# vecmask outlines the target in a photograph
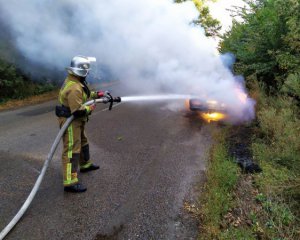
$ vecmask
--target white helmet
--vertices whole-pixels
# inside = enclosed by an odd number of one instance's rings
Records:
[[[87,76],[90,69],[90,66],[91,62],[95,62],[96,60],[96,58],[92,57],[88,57],[82,56],[78,55],[80,56],[76,56],[72,59],[70,67],[68,67],[66,68],[69,73],[73,75],[81,77],[85,77]]]

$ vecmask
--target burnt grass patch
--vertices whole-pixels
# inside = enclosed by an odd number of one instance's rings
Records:
[[[223,239],[234,237],[238,239],[265,239],[263,235],[263,230],[259,224],[258,220],[260,212],[263,210],[262,204],[257,200],[257,196],[259,196],[259,191],[256,187],[255,182],[255,178],[253,174],[262,172],[261,166],[254,162],[251,147],[254,134],[254,129],[252,126],[240,125],[230,127],[226,135],[226,141],[228,145],[228,153],[232,158],[237,163],[241,170],[237,183],[232,193],[233,201],[232,206],[224,216],[221,221],[220,226],[222,233],[220,238]]]
[[[199,240],[210,239],[245,239],[249,240],[254,239],[267,239],[260,220],[260,214],[263,208],[263,204],[256,200],[260,194],[255,183],[255,172],[261,172],[260,168],[253,160],[251,149],[253,130],[247,126],[229,126],[223,125],[218,128],[215,138],[216,144],[212,151],[210,165],[208,169],[207,176],[208,180],[204,189],[203,197],[199,197],[202,204],[200,211],[200,219]],[[237,164],[241,167],[240,171]]]
[[[240,167],[243,173],[258,173],[262,172],[262,170],[258,164],[253,161],[253,157],[251,149],[250,151],[252,140],[253,133],[253,129],[251,126],[239,125],[241,126],[237,126],[231,127],[227,140],[229,144],[229,154],[234,158],[236,162]]]
[[[267,194],[260,186],[258,180],[268,173],[264,173],[258,164],[253,161],[253,157],[251,149],[254,136],[255,136],[255,129],[251,126],[242,126],[227,127],[225,137],[228,154],[241,168],[237,182],[231,192],[227,193],[231,195],[231,201],[230,208],[220,217],[219,233],[215,235],[215,239],[252,239],[256,240],[265,239],[281,239],[283,240],[298,239],[299,235],[293,226],[295,219],[289,208],[282,201]]]

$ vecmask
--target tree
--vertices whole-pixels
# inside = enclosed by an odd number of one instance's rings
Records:
[[[0,102],[1,102],[8,98],[17,98],[19,93],[20,96],[22,94],[18,91],[21,89],[26,87],[25,79],[19,74],[14,66],[0,59]]]
[[[269,93],[285,93],[297,99],[300,99],[300,31],[299,27],[300,23],[300,0],[259,0],[255,1],[246,1],[249,5],[248,9],[239,9],[237,13],[243,18],[243,22],[234,22],[231,30],[224,35],[221,45],[221,52],[231,52],[235,54],[238,59],[234,69],[239,73],[244,74],[247,78],[257,80],[265,86]]]
[[[221,26],[220,22],[216,19],[213,18],[210,13],[209,8],[206,4],[209,1],[216,1],[214,0],[175,0],[176,3],[181,3],[187,1],[193,1],[199,13],[198,19],[193,22],[196,25],[202,26],[204,29],[207,36],[213,37],[218,36],[218,33],[221,28]]]

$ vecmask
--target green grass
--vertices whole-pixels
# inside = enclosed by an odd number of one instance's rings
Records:
[[[290,98],[278,97],[271,97],[261,96],[259,109],[257,112],[257,119],[259,124],[258,133],[253,142],[253,149],[254,155],[259,162],[270,162],[286,167],[289,171],[300,172],[300,122],[299,115],[300,111],[296,104]]]
[[[255,186],[259,189],[260,193],[255,198],[258,204],[262,205],[262,210],[258,216],[254,216],[253,222],[260,225],[263,239],[282,239],[287,240],[300,239],[299,230],[299,219],[297,219],[297,213],[299,204],[290,194],[286,194],[285,190],[291,183],[294,179],[295,175],[285,167],[280,166],[276,164],[264,161],[261,161],[261,166],[264,171],[260,174],[255,176]]]
[[[257,238],[253,235],[253,231],[251,229],[247,228],[241,228],[229,227],[231,228],[224,230],[226,231],[221,232],[218,238],[222,240],[256,240]]]
[[[300,239],[300,221],[299,223],[300,212],[300,130],[299,107],[291,98],[279,96],[273,97],[267,97],[264,93],[259,93],[258,104],[257,119],[258,125],[255,130],[256,134],[253,136],[252,151],[254,157],[259,163],[263,170],[261,174],[255,176],[255,186],[259,189],[260,193],[256,198],[257,202],[262,205],[262,210],[257,221],[262,227],[264,239]]]
[[[207,182],[204,192],[201,197],[202,206],[201,213],[201,227],[199,240],[208,240],[212,239],[221,240],[250,240],[254,239],[277,240],[293,240],[300,239],[300,174],[299,170],[300,164],[300,127],[297,108],[287,99],[275,99],[273,98],[260,100],[257,115],[257,123],[253,125],[253,132],[251,148],[255,161],[258,162],[263,171],[262,173],[252,175],[251,188],[246,190],[254,194],[246,194],[250,201],[245,199],[239,195],[236,186],[248,176],[246,175],[241,175],[237,166],[228,154],[228,148],[225,142],[228,130],[230,132],[230,127],[219,130],[215,137],[216,143],[211,151],[211,157],[207,171]],[[226,214],[235,208],[241,208],[249,202],[250,210],[244,214],[240,225],[236,226],[226,223]],[[235,205],[240,202],[239,206]]]
[[[57,89],[57,86],[56,86],[52,84],[45,84],[29,82],[24,85],[17,87],[13,90],[12,89],[11,95],[2,95],[0,98],[0,105],[3,104],[4,104],[11,100],[20,100],[25,99],[32,96],[35,96],[50,92]]]
[[[219,141],[211,150],[211,159],[208,167],[207,174],[207,182],[205,188],[205,192],[202,197],[202,208],[201,212],[202,218],[202,231],[199,237],[199,240],[209,239],[213,239],[221,233],[220,226],[221,221],[223,216],[232,206],[234,201],[233,198],[233,190],[236,185],[238,179],[239,173],[238,167],[228,155],[227,148],[224,142],[224,134],[218,134],[217,137]]]

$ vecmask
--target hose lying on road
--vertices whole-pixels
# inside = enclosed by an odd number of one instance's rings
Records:
[[[41,172],[34,186],[29,195],[24,203],[21,208],[8,225],[1,231],[0,236],[0,240],[4,239],[4,238],[18,222],[20,219],[24,214],[30,205],[34,198],[38,190],[43,179],[50,162],[51,161],[59,143],[64,133],[74,119],[74,118],[73,114],[72,116],[68,118],[64,125],[63,125],[55,139],[55,140],[48,155],[46,160],[45,161]],[[89,101],[84,104],[86,106],[90,105],[94,103],[102,103],[106,101],[103,99],[96,99],[98,100],[93,100]],[[104,110],[108,110],[108,107],[107,109]]]

